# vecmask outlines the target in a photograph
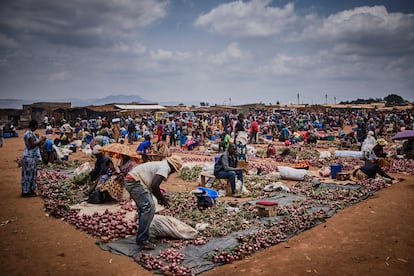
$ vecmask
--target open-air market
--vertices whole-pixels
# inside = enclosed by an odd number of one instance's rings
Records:
[[[21,170],[21,200],[42,199],[44,214],[96,240],[96,249],[118,254],[131,259],[144,269],[152,273],[170,275],[194,275],[214,272],[220,266],[236,263],[277,245],[288,244],[292,238],[323,224],[349,207],[370,200],[382,191],[400,185],[413,187],[414,159],[413,107],[409,105],[397,108],[379,108],[373,104],[374,108],[366,105],[309,107],[305,106],[229,106],[205,108],[200,111],[195,108],[150,106],[121,105],[124,109],[115,111],[107,105],[99,109],[101,113],[93,118],[58,108],[61,117],[56,121],[56,111],[38,109],[28,117],[43,115],[42,120],[30,119],[27,129],[19,129],[21,121],[13,123],[18,127],[12,132],[3,132],[2,154],[12,147],[13,151],[3,158],[3,167],[12,170]],[[407,252],[393,252],[399,265],[410,267],[412,248],[407,240]],[[13,218],[2,217],[2,231],[18,220],[18,214]],[[19,181],[14,178],[12,197],[16,199]],[[312,273],[323,273],[323,268],[315,268]],[[76,108],[79,111],[98,107]],[[387,267],[393,259],[387,256]],[[412,214],[412,209],[400,210]]]
[[[14,0],[0,3],[0,275],[72,276],[107,275],[127,276],[180,275],[220,276],[329,275],[405,276],[414,274],[414,1],[400,0],[358,1],[306,0],[122,0],[84,0],[80,1]]]

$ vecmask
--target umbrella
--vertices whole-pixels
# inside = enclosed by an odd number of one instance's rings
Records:
[[[134,159],[138,162],[142,162],[142,157],[138,154],[135,151],[125,144],[115,143],[110,143],[110,144],[103,146],[101,150],[103,153],[107,154],[112,157],[116,158],[120,158],[122,154],[130,157]]]
[[[396,134],[392,139],[395,140],[404,140],[412,138],[414,138],[414,130],[403,130],[405,131],[401,131]]]

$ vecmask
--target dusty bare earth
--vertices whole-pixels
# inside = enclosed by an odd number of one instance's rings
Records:
[[[299,275],[414,275],[414,175],[393,175],[406,179],[381,191],[373,197],[337,213],[325,223],[292,238],[288,242],[277,245],[250,256],[243,260],[219,267],[201,275]],[[46,215],[43,210],[43,202],[41,198],[20,198],[20,176],[21,172],[14,160],[22,154],[23,144],[21,134],[19,138],[5,139],[4,146],[0,150],[0,275],[153,275],[130,258],[113,254],[102,250],[95,244],[95,239],[77,230],[72,226],[60,220]],[[74,154],[70,158],[83,158],[79,152]],[[166,184],[171,186],[174,178]],[[184,188],[180,185],[174,189]]]

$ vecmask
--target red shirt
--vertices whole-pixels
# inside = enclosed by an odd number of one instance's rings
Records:
[[[258,132],[259,130],[259,126],[258,122],[254,120],[251,125],[252,132],[253,131]]]

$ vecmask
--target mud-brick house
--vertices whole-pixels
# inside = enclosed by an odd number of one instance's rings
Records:
[[[109,121],[116,117],[129,116],[133,117],[141,115],[155,111],[163,110],[165,108],[157,104],[127,104],[109,103],[111,104],[97,105],[92,105],[81,107],[77,107],[66,109],[59,109],[54,111],[62,115],[57,119],[65,118],[68,122],[75,122],[77,118],[84,119],[97,119],[98,117],[105,118]]]
[[[110,119],[116,117],[120,109],[113,104],[106,104],[102,105],[91,105],[79,107],[75,107],[67,109],[59,109],[55,111],[61,115],[56,120],[60,121],[64,119],[71,123],[76,122],[77,118],[84,119],[96,119],[99,117]]]
[[[27,127],[31,119],[36,119],[40,124],[44,119],[45,115],[49,117],[49,119],[53,117],[60,116],[54,110],[61,109],[65,110],[71,108],[71,102],[36,102],[38,103],[27,104],[23,105],[23,109],[20,118],[20,125],[23,127]]]

